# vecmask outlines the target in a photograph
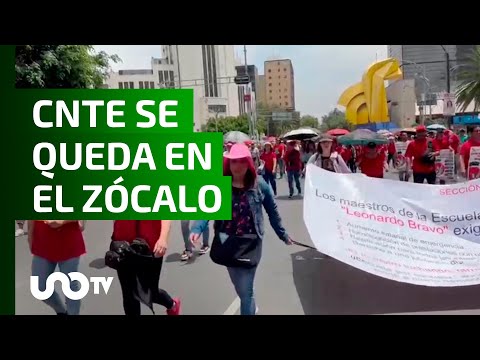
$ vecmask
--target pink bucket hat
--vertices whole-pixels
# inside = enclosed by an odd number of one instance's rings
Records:
[[[228,159],[234,159],[251,158],[252,156],[250,151],[248,147],[244,144],[240,143],[235,143],[231,148],[228,154],[225,154],[224,157]]]

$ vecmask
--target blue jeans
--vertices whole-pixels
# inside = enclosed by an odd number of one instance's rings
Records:
[[[186,250],[191,252],[193,246],[189,239],[190,232],[190,221],[188,220],[181,220],[181,229],[185,246],[185,250]],[[203,246],[209,246],[209,229],[208,224],[202,235],[203,242]]]
[[[274,173],[267,170],[264,170],[264,172],[263,177],[266,183],[271,185],[274,195],[277,195],[277,191],[275,175]]]
[[[301,194],[300,174],[300,171],[287,171],[288,180],[289,190],[289,195],[292,196],[293,196],[294,192],[293,182],[295,179],[296,187],[299,195],[300,194]]]
[[[240,311],[241,315],[255,315],[256,311],[256,306],[254,296],[254,280],[257,267],[247,269],[247,268],[232,267],[228,267],[228,272],[237,294],[240,299],[241,304]]]
[[[73,258],[59,263],[49,261],[43,258],[34,255],[32,262],[32,276],[39,276],[39,291],[45,291],[46,287],[46,281],[49,275],[53,273],[58,265],[59,271],[67,275],[72,272],[78,272],[80,257]],[[51,297],[43,302],[51,307],[57,313],[66,313],[69,315],[79,315],[81,306],[81,300],[71,300],[66,297],[66,305],[61,299],[58,293],[55,291]],[[72,291],[78,291],[80,287],[78,281],[74,281],[69,284]]]

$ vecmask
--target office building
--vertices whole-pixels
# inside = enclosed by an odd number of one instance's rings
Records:
[[[233,82],[236,74],[233,45],[163,45],[161,51],[162,58],[152,58],[152,69],[144,70],[122,70],[117,73],[111,73],[105,84],[110,88],[140,88],[152,88],[152,81],[154,88],[181,88],[194,90],[194,131],[201,131],[201,127],[206,124],[210,117],[239,116],[239,101],[237,85]]]
[[[264,65],[265,89],[266,105],[270,108],[289,110],[295,110],[295,97],[294,76],[294,72],[291,60],[287,59],[272,60],[265,61]]]
[[[422,93],[432,93],[437,94],[446,92],[448,88],[447,63],[446,50],[449,55],[449,62],[450,88],[452,93],[456,87],[455,74],[452,70],[456,65],[464,63],[469,54],[476,45],[442,45],[412,45],[388,45],[388,49],[389,57],[393,57],[398,59],[402,65],[404,75],[404,79],[415,79],[415,85],[417,98],[420,98]]]
[[[259,75],[258,80],[258,82],[256,88],[257,89],[256,94],[257,103],[261,104],[266,105],[266,94],[265,75]]]

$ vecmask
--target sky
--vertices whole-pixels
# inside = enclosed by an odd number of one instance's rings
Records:
[[[377,59],[381,60],[387,58],[387,45],[247,45],[247,60],[249,64],[256,64],[259,74],[263,74],[263,67],[264,61],[276,58],[286,58],[291,59],[294,68],[295,82],[295,92],[296,110],[300,111],[302,115],[311,115],[319,118],[337,107],[337,101],[342,92],[348,87],[360,81],[363,74],[367,67]],[[151,69],[151,57],[161,57],[161,45],[95,45],[97,51],[103,50],[110,54],[117,54],[122,60],[122,62],[111,67],[116,71],[122,69]],[[243,59],[243,45],[235,47],[236,55],[239,59]]]

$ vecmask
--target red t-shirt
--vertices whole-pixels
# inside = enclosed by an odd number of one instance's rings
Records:
[[[380,150],[378,153],[377,157],[373,158],[368,158],[364,156],[360,156],[359,163],[361,168],[361,172],[369,177],[379,178],[383,178],[384,176],[385,153],[384,151]]]
[[[472,139],[467,140],[462,146],[460,151],[460,155],[464,158],[466,170],[468,170],[468,168],[470,157],[471,148],[476,146],[480,146],[480,142],[474,142],[474,140]]]
[[[86,253],[86,248],[82,232],[77,221],[76,222],[68,223],[57,229],[54,229],[42,221],[35,221],[32,236],[32,254],[34,255],[55,263],[64,261],[79,257]]]
[[[296,150],[287,150],[285,154],[284,159],[286,166],[286,170],[289,171],[300,171],[302,168],[302,164],[300,151]]]
[[[396,152],[396,148],[395,143],[389,143],[387,148],[388,150],[388,154],[390,155],[394,155]]]
[[[440,150],[450,149],[449,137],[445,135],[440,139],[436,138],[432,140],[433,144]]]
[[[353,156],[353,152],[351,148],[343,148],[340,154],[346,163],[347,163],[351,160]]]
[[[460,140],[459,136],[453,133],[452,132],[449,136],[449,143],[450,145],[454,150],[456,154],[458,153],[460,144]]]
[[[285,154],[286,148],[285,144],[281,143],[282,144],[277,144],[274,148],[274,150],[276,154],[277,159],[282,158],[283,155]]]
[[[274,168],[274,162],[276,159],[277,158],[275,153],[273,152],[264,152],[260,157],[261,160],[265,162],[265,169],[269,171],[269,172],[273,172]]]
[[[426,154],[427,150],[427,146],[428,142],[432,142],[433,151],[435,152],[439,151],[438,147],[433,141],[424,139],[423,141],[417,140],[411,141],[407,147],[405,155],[406,158],[413,158],[412,169],[414,173],[429,174],[435,171],[435,164],[427,164],[422,161],[422,157]]]
[[[145,240],[148,244],[151,250],[153,251],[154,247],[160,236],[162,225],[162,220],[142,220],[138,221],[134,220],[118,220],[114,222],[114,229],[112,237],[112,241],[126,241],[130,243],[134,241],[137,237]]]

